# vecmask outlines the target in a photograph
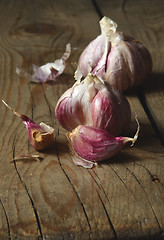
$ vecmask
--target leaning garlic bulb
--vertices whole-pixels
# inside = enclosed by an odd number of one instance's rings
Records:
[[[138,86],[147,78],[150,73],[152,69],[152,61],[150,53],[148,51],[140,42],[117,31],[117,24],[107,17],[103,17],[100,23],[101,30],[101,34],[88,45],[82,53],[79,60],[78,67],[75,73],[75,79],[79,81],[82,77],[86,77],[89,72],[95,75],[99,76],[105,81],[109,83],[120,91],[123,91],[134,86]]]
[[[129,128],[131,120],[131,112],[129,104],[127,100],[119,91],[112,87],[108,84],[105,84],[102,80],[95,76],[89,75],[82,81],[77,82],[61,96],[57,104],[56,109],[56,116],[58,120],[62,127],[70,131],[71,131],[79,125],[85,125],[94,127],[108,131],[111,135],[117,136],[121,134],[126,133]]]

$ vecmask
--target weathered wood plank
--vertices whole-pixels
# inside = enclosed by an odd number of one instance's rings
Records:
[[[162,238],[161,233],[164,227],[164,218],[162,213],[164,198],[162,160],[164,156],[164,152],[138,100],[135,95],[128,95],[133,111],[136,112],[141,125],[141,133],[137,144],[132,148],[124,149],[120,154],[109,161],[91,170],[87,170],[74,165],[68,153],[68,148],[64,130],[59,126],[55,118],[54,109],[58,98],[67,88],[73,84],[73,78],[74,63],[78,58],[80,52],[87,43],[99,33],[98,17],[90,1],[66,1],[41,1],[26,1],[26,9],[21,1],[1,1],[1,17],[6,26],[1,27],[0,44],[2,64],[0,81],[1,97],[19,112],[23,112],[37,122],[44,121],[55,128],[56,140],[54,148],[42,153],[45,157],[42,162],[29,161],[9,163],[13,156],[29,153],[36,153],[28,143],[25,130],[20,120],[1,105],[1,113],[0,122],[2,136],[0,144],[1,148],[0,171],[1,180],[0,185],[0,198],[2,202],[0,209],[3,217],[0,221],[1,239],[8,238],[24,239],[28,237],[32,239],[44,238],[49,239],[133,239],[141,238],[146,239]],[[30,71],[32,63],[40,65],[61,56],[66,44],[69,40],[73,48],[73,53],[67,63],[66,71],[55,84],[51,85],[46,84],[40,85],[29,83],[15,74],[15,67],[21,66]],[[155,181],[154,174],[159,178]],[[114,7],[113,12],[118,13]],[[8,223],[5,219],[7,215]],[[134,128],[131,134],[135,132]]]

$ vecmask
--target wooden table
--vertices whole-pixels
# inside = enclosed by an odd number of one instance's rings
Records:
[[[29,144],[25,129],[20,119],[15,116],[1,103],[0,110],[0,129],[1,133],[0,146],[0,239],[130,239],[164,239],[164,119],[163,109],[164,103],[164,0],[141,1],[101,0],[33,0],[1,0],[0,5],[0,86],[1,98],[18,111],[25,114],[38,123],[42,121],[55,128],[55,147],[43,152],[44,160],[40,162],[23,160],[10,162],[16,156],[38,153]],[[71,159],[65,135],[66,131],[57,122],[54,110],[58,99],[66,89],[74,83],[73,76],[79,56],[86,45],[100,33],[99,20],[104,14],[118,23],[119,29],[141,41],[149,50],[153,59],[153,72],[148,81],[135,91],[130,91],[126,93],[133,112],[137,113],[141,128],[138,141],[133,148],[127,147],[119,154],[108,161],[88,170],[74,165]],[[17,67],[22,67],[28,72],[32,72],[32,64],[41,65],[61,57],[69,41],[72,47],[71,57],[68,59],[66,68],[55,84],[34,84],[18,76],[15,71]]]

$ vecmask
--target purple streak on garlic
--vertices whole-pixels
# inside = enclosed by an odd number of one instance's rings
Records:
[[[106,160],[117,154],[123,147],[127,142],[132,142],[132,146],[134,144],[138,137],[139,129],[139,125],[136,133],[134,137],[134,138],[119,136],[121,137],[113,137],[111,134],[104,130],[95,128],[88,126],[83,126],[81,125],[76,128],[70,133],[66,134],[69,141],[69,144],[73,160],[75,164],[80,165],[87,168],[87,167],[91,167],[97,162],[101,161]]]
[[[91,109],[93,124],[92,126],[98,128],[106,130],[111,134],[115,136],[126,133],[129,129],[131,121],[131,110],[128,102],[126,98],[119,92],[114,88],[108,85],[107,86],[107,87],[99,91],[95,97],[92,102]]]
[[[131,112],[129,104],[126,98],[118,91],[95,76],[88,75],[84,80],[80,82],[76,82],[73,86],[64,93],[59,100],[56,107],[56,115],[58,120],[62,127],[70,131],[77,127],[79,125],[86,125],[91,126],[109,131],[112,135],[117,136],[126,132],[129,128],[131,120]]]
[[[9,106],[6,102],[2,100],[2,101],[14,114],[22,119],[22,121],[26,127],[28,138],[32,146],[37,150],[43,150],[51,146],[54,142],[54,137],[53,132],[54,134],[54,129],[51,127],[42,122],[38,125],[25,115],[21,114],[17,112]]]
[[[70,44],[67,44],[66,46],[66,50],[62,57],[61,58],[56,60],[52,63],[48,63],[44,65],[39,67],[33,64],[34,75],[30,75],[30,74],[25,72],[22,68],[18,68],[16,69],[16,73],[20,76],[30,80],[30,81],[39,83],[43,83],[49,81],[55,81],[56,78],[63,73],[66,64],[65,63],[66,61],[69,57],[71,52],[71,48]]]
[[[132,38],[125,35],[121,32],[117,32],[117,24],[107,17],[103,17],[100,22],[101,34],[86,47],[82,53],[79,60],[78,67],[75,73],[75,79],[79,81],[82,77],[86,77],[89,72],[93,74],[101,77],[102,79],[118,89],[119,91],[123,91],[134,86],[140,85],[148,76],[152,70],[152,61],[151,56],[147,49],[138,41]]]

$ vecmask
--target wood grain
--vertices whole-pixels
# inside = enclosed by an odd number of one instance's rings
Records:
[[[138,141],[134,147],[127,146],[120,154],[92,169],[88,170],[74,165],[70,156],[64,129],[57,122],[54,110],[58,99],[64,91],[74,83],[73,75],[80,52],[94,38],[100,33],[98,24],[100,13],[107,14],[117,22],[123,30],[143,40],[155,58],[159,61],[161,54],[156,54],[155,41],[157,41],[162,50],[161,34],[157,39],[153,29],[158,29],[154,19],[162,19],[162,5],[155,8],[155,4],[149,7],[147,13],[145,7],[146,1],[140,1],[140,6],[133,4],[129,1],[110,1],[110,6],[108,1],[97,1],[98,12],[93,1],[64,1],[52,0],[44,1],[40,0],[34,1],[5,1],[0,1],[0,16],[2,25],[0,29],[0,56],[1,62],[0,73],[0,88],[1,98],[5,100],[18,111],[24,113],[38,123],[42,121],[55,128],[55,143],[53,147],[41,153],[44,158],[41,162],[24,160],[9,162],[16,156],[37,153],[30,145],[27,138],[25,128],[20,119],[13,114],[1,104],[0,127],[1,132],[0,147],[0,174],[1,178],[0,185],[0,239],[117,239],[163,239],[164,221],[164,183],[163,166],[164,150],[151,125],[139,100],[136,92],[126,93],[132,109],[136,113],[141,126],[140,135]],[[32,63],[40,65],[50,62],[62,55],[68,42],[72,45],[72,54],[68,60],[64,74],[60,76],[55,84],[33,84],[15,74],[16,67],[24,67],[27,72],[32,72]],[[148,37],[146,27],[150,23],[153,37],[152,42],[148,42]],[[142,8],[140,15],[145,14],[146,25],[142,25],[140,21],[137,17]],[[133,136],[137,127],[134,121],[129,135]],[[149,103],[153,109],[155,117],[159,116],[149,99]],[[160,95],[156,89],[151,93],[157,95],[156,102]],[[151,92],[144,89],[146,100]],[[156,70],[163,74],[162,68],[158,68],[157,63]],[[151,10],[154,14],[152,19],[150,15]],[[158,122],[162,123],[163,115]],[[140,25],[142,29],[137,30]],[[130,19],[125,21],[125,17]]]

